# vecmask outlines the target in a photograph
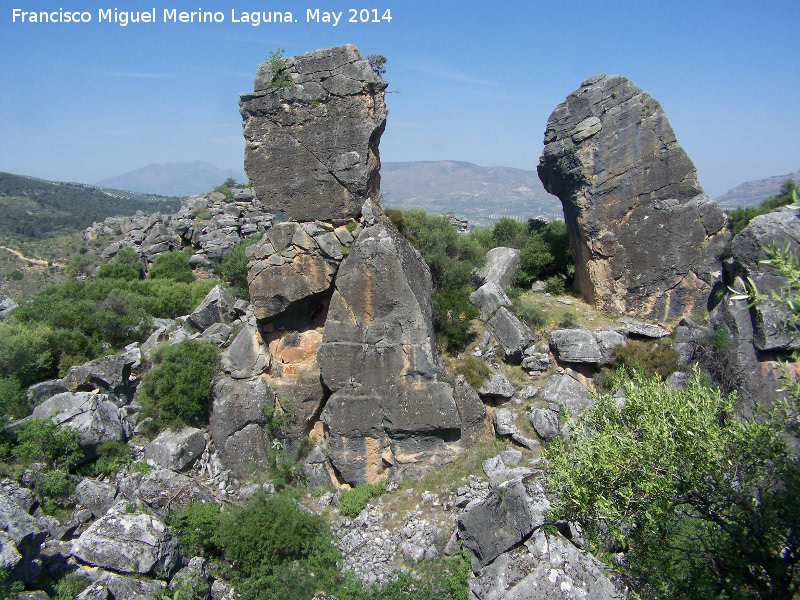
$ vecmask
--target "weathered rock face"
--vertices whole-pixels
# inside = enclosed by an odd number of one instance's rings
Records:
[[[350,483],[376,480],[385,469],[392,470],[391,476],[412,476],[419,469],[432,466],[457,452],[447,442],[459,439],[461,421],[451,385],[436,381],[440,368],[436,361],[432,316],[430,271],[422,258],[369,200],[364,207],[366,225],[340,267],[317,358],[325,385],[333,392],[320,416],[328,429],[328,454],[339,473]]]
[[[545,147],[537,170],[545,188],[561,200],[576,263],[576,285],[588,301],[610,313],[625,313],[658,320],[703,311],[712,286],[721,276],[720,249],[730,238],[721,209],[702,192],[693,163],[677,141],[660,103],[623,77],[600,74],[587,80],[550,115],[544,139]]]
[[[289,87],[277,87],[271,84],[274,74],[270,63],[259,64],[253,93],[241,95],[240,105],[246,142],[245,170],[260,200],[271,208],[282,211],[295,220],[338,219],[358,216],[363,201],[379,192],[379,161],[378,144],[385,126],[386,112],[383,96],[387,83],[374,74],[369,64],[352,44],[312,52],[285,60],[285,75],[292,81]]]

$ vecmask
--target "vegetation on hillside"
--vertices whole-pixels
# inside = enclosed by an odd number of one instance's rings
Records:
[[[179,199],[103,190],[82,184],[54,182],[0,172],[0,237],[11,237],[26,240],[50,237],[84,229],[96,221],[101,221],[110,216],[130,215],[139,210],[147,212],[175,212],[180,206]]]
[[[789,179],[783,185],[779,194],[766,199],[757,206],[738,208],[727,211],[728,216],[733,234],[736,235],[746,227],[752,219],[759,215],[766,214],[778,208],[792,204],[793,200],[793,194],[797,189],[797,185],[793,179]]]

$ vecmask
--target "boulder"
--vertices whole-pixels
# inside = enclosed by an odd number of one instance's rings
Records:
[[[81,573],[93,583],[75,598],[79,600],[142,600],[142,598],[160,598],[166,590],[166,582],[157,580],[128,577],[98,568],[82,568]]]
[[[126,437],[125,432],[124,420],[126,415],[115,404],[109,400],[107,395],[88,392],[79,392],[73,393],[65,392],[52,397],[38,405],[33,411],[32,417],[42,419],[50,419],[61,427],[71,427],[79,432],[79,442],[81,446],[93,446],[106,441],[124,441]]]
[[[315,446],[306,458],[303,464],[303,471],[305,475],[307,485],[311,487],[319,487],[331,485],[331,478],[327,464],[327,458],[320,446]]]
[[[294,220],[327,220],[357,217],[365,198],[376,197],[379,191],[379,141],[384,128],[387,113],[384,102],[385,82],[373,72],[368,62],[352,44],[310,52],[304,55],[285,59],[285,74],[290,84],[286,87],[272,85],[274,62],[258,65],[253,92],[241,96],[240,109],[243,119],[243,131],[246,142],[244,167],[257,196],[263,203],[283,212]]]
[[[127,500],[114,506],[107,514],[90,525],[73,544],[73,556],[83,563],[122,573],[148,574],[161,577],[171,575],[180,564],[180,556],[177,541],[163,522],[155,517],[138,512],[126,513]]]
[[[694,165],[677,141],[660,103],[622,76],[600,74],[588,79],[553,111],[548,121],[538,171],[545,189],[560,198],[575,259],[575,286],[588,301],[604,312],[628,314],[659,320],[703,311],[713,285],[721,279],[721,254],[730,237],[723,210],[705,195],[698,181]]]
[[[237,315],[235,308],[236,300],[226,289],[219,285],[217,285],[210,291],[198,307],[189,315],[188,320],[191,324],[201,330],[203,330],[216,323],[229,323],[235,319]]]
[[[515,390],[508,379],[502,371],[498,369],[494,369],[487,379],[483,382],[478,390],[478,394],[483,398],[499,401],[506,401],[512,398]]]
[[[176,432],[169,430],[162,431],[156,438],[145,447],[144,454],[145,458],[148,462],[161,468],[176,471],[180,471],[191,465],[196,458],[200,456],[205,448],[204,430],[187,426]]]
[[[45,381],[35,384],[27,388],[26,393],[26,399],[31,406],[35,406],[48,399],[58,394],[70,391],[61,379]]]
[[[211,437],[218,450],[220,458],[225,467],[242,477],[252,476],[255,472],[265,469],[269,466],[267,456],[271,449],[271,440],[268,428],[270,420],[264,408],[273,409],[275,400],[275,394],[263,378],[236,380],[225,375],[221,375],[213,382],[211,394],[213,403],[210,424]]]
[[[510,287],[514,281],[514,275],[519,263],[519,256],[520,252],[518,249],[502,247],[497,247],[488,251],[486,255],[486,263],[478,272],[478,277],[484,284],[493,282],[503,289]]]
[[[745,280],[749,278],[754,282],[759,292],[768,296],[766,299],[756,304],[752,309],[753,333],[753,343],[759,351],[784,351],[800,349],[800,336],[782,327],[788,316],[785,308],[771,298],[772,292],[779,294],[787,289],[788,280],[773,268],[760,262],[767,259],[767,249],[772,245],[781,249],[787,249],[796,257],[800,252],[800,218],[796,209],[784,208],[765,215],[756,216],[733,240],[732,249],[734,264],[734,274]]]
[[[463,375],[458,375],[454,387],[454,398],[461,422],[461,441],[466,447],[477,443],[484,429],[484,421],[486,413],[486,409],[479,395],[466,381]]]
[[[568,373],[555,373],[549,377],[539,397],[547,402],[552,410],[559,412],[565,409],[572,416],[579,416],[584,410],[592,405],[588,389]]]
[[[5,297],[0,301],[0,321],[13,312],[18,306],[14,301],[9,298]]]
[[[139,482],[136,496],[158,515],[166,517],[171,509],[188,503],[201,501],[206,502],[212,501],[211,496],[197,484],[195,480],[185,475],[164,469],[157,469],[143,476]]]
[[[254,323],[248,323],[237,335],[231,344],[221,355],[221,363],[222,369],[235,379],[246,379],[259,375],[269,368],[271,357],[268,347],[264,343],[257,327]]]
[[[448,442],[458,440],[461,422],[451,385],[436,380],[442,369],[437,362],[432,317],[430,271],[419,253],[394,228],[376,205],[368,201],[362,209],[366,225],[340,266],[317,358],[324,383],[332,393],[320,417],[328,427],[328,457],[347,483],[374,481],[385,468],[388,476],[406,476],[439,466],[460,451]]]
[[[546,409],[534,408],[529,415],[529,419],[537,433],[541,438],[546,439],[557,437],[560,432],[558,415],[556,412]]]
[[[625,336],[614,330],[609,329],[607,330],[600,330],[592,332],[595,338],[601,354],[601,358],[598,364],[609,364],[615,360],[615,348],[627,345],[627,340]]]
[[[75,488],[75,496],[80,504],[91,511],[93,517],[98,518],[104,516],[109,509],[115,504],[115,498],[117,494],[117,485],[98,481],[94,479],[87,478],[82,480]]]
[[[534,337],[530,329],[505,307],[500,307],[486,323],[488,329],[500,344],[504,352],[506,361],[519,363],[523,360],[525,348],[530,344]]]
[[[627,336],[634,336],[651,339],[660,339],[669,336],[670,332],[660,325],[633,320],[628,318],[620,319],[624,325]]]
[[[507,408],[499,408],[494,410],[492,417],[493,426],[496,435],[500,436],[513,435],[520,432],[514,422],[516,421],[517,415]]]
[[[595,364],[601,361],[602,355],[600,348],[594,335],[586,329],[562,329],[549,332],[549,345],[550,349],[560,361],[571,363],[591,363]]]
[[[481,569],[477,576],[469,582],[470,597],[476,600],[616,600],[626,597],[625,590],[617,589],[606,574],[608,567],[599,561],[591,554],[580,550],[559,534],[546,534],[541,528],[536,530],[523,547],[502,554],[491,564]]]
[[[536,472],[499,485],[483,500],[473,505],[460,515],[457,520],[458,534],[464,547],[472,553],[477,564],[481,567],[488,565],[501,554],[528,537],[533,530],[544,524],[546,512],[550,509],[550,504],[545,495],[545,485],[543,473]]]
[[[491,487],[496,487],[506,482],[526,476],[534,472],[531,468],[519,467],[515,465],[507,464],[502,456],[499,455],[483,461],[482,467],[489,481]]]
[[[491,317],[499,307],[511,307],[511,302],[499,284],[493,281],[489,281],[469,295],[470,302],[479,308],[481,312],[481,318],[485,320]]]
[[[248,266],[248,285],[255,318],[260,319],[271,319],[290,309],[303,313],[308,313],[308,300],[318,296],[330,294],[341,256],[337,259],[330,258],[303,229],[300,224],[292,222],[274,224],[259,243],[247,249],[249,261]]]
[[[66,388],[71,392],[84,391],[93,391],[97,390],[119,400],[127,402],[132,398],[134,390],[130,381],[131,369],[136,361],[133,357],[127,354],[104,356],[79,366],[72,366],[62,381]]]

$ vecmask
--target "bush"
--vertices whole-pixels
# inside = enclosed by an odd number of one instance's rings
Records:
[[[463,349],[469,342],[471,338],[469,333],[472,319],[478,318],[480,312],[474,305],[469,302],[469,288],[462,291],[448,292],[436,292],[432,293],[433,313],[433,323],[443,345],[450,351],[457,351]]]
[[[226,201],[231,202],[234,198],[234,194],[232,190],[227,186],[223,184],[220,184],[213,188],[212,192],[220,193],[225,196]]]
[[[13,377],[0,377],[0,427],[9,419],[13,420],[25,417],[30,413],[30,408],[26,400],[25,393],[17,380]]]
[[[554,276],[547,278],[545,283],[547,292],[553,295],[563,295],[566,290],[565,283],[563,279],[557,276]]]
[[[153,368],[145,374],[137,391],[137,396],[142,405],[142,415],[153,419],[152,426],[154,432],[165,427],[178,428],[183,425],[203,425],[207,423],[210,407],[209,396],[213,377],[219,367],[219,352],[216,344],[199,342],[192,340],[185,340],[175,345],[162,347],[153,353]]]
[[[241,243],[233,249],[226,253],[223,257],[220,269],[221,275],[225,281],[229,283],[237,295],[249,301],[248,280],[247,282],[248,268],[248,260],[245,251],[246,248],[259,242],[262,236],[260,235]]]
[[[512,302],[512,307],[515,314],[533,329],[537,329],[543,327],[547,321],[544,311],[540,308],[526,303],[519,299],[514,299]]]
[[[126,443],[109,440],[99,444],[95,450],[96,458],[94,462],[91,466],[91,471],[95,476],[100,474],[113,475],[117,473],[123,468],[133,462],[130,448]]]
[[[572,329],[577,327],[578,323],[577,318],[574,313],[566,312],[556,326],[563,329]]]
[[[110,261],[101,265],[97,272],[96,277],[102,279],[120,279],[126,281],[138,280],[140,276],[140,270],[137,266],[116,261]]]
[[[365,507],[367,502],[371,499],[380,495],[385,492],[386,486],[386,482],[381,482],[373,484],[365,483],[357,485],[355,488],[343,491],[340,495],[339,508],[340,513],[349,517],[356,517]]]
[[[656,375],[664,380],[679,369],[678,356],[671,346],[668,340],[659,342],[655,341],[641,341],[628,339],[626,346],[617,346],[614,351],[615,360],[617,365],[639,372],[647,376]]]
[[[307,586],[313,587],[339,581],[336,566],[337,554],[332,544],[327,524],[322,517],[301,511],[296,503],[284,495],[269,497],[259,494],[241,506],[221,514],[218,535],[224,549],[225,558],[235,565],[234,584],[244,598],[309,598]]]
[[[52,330],[46,324],[35,322],[24,325],[13,318],[0,322],[0,377],[6,379],[13,378],[20,387],[26,387],[37,381],[55,375],[55,364],[54,355],[51,349],[53,339]],[[27,307],[21,306],[15,313]],[[6,388],[8,394],[11,388]]]
[[[491,369],[484,361],[474,356],[468,356],[462,363],[457,366],[456,372],[464,376],[467,382],[474,388],[478,389],[491,374]]]
[[[147,277],[150,279],[170,279],[175,282],[190,283],[194,280],[188,258],[184,253],[175,251],[161,254],[157,256],[149,268]]]
[[[179,543],[185,555],[195,556],[200,555],[211,557],[221,557],[223,550],[222,544],[217,535],[220,519],[220,506],[213,502],[203,502],[195,501],[183,505],[169,516],[168,523],[173,530],[177,532]]]
[[[52,499],[57,499],[62,498],[68,495],[70,486],[66,473],[60,470],[54,470],[41,475],[36,482],[36,489],[38,493],[47,498]]]
[[[14,270],[12,271],[6,275],[6,280],[11,281],[20,281],[24,278],[24,274],[20,271],[18,270]]]
[[[582,423],[572,427],[570,447],[557,438],[547,444],[548,488],[556,494],[552,517],[579,521],[595,547],[608,547],[613,539],[618,547],[629,547],[624,567],[639,585],[642,598],[791,598],[800,586],[800,574],[796,570],[800,541],[795,534],[800,517],[800,463],[787,446],[784,435],[792,428],[797,402],[776,406],[769,414],[754,418],[736,417],[734,395],[724,396],[703,384],[697,372],[685,390],[677,390],[657,379],[637,373],[625,381],[626,403],[606,394],[595,399],[595,407],[582,415]]]
[[[16,442],[11,452],[17,459],[26,463],[43,462],[51,467],[72,470],[83,458],[83,453],[80,448],[78,431],[70,427],[61,428],[50,420],[38,419],[32,419],[16,436]]]

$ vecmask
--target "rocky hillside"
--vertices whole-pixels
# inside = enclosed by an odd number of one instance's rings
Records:
[[[733,188],[724,194],[713,199],[720,205],[725,209],[730,209],[740,207],[756,206],[764,200],[779,193],[784,183],[790,179],[800,182],[800,171],[796,171],[785,175],[771,177],[764,179],[745,182]]]
[[[761,592],[796,585],[791,564],[773,557],[795,553],[797,463],[782,436],[796,413],[750,419],[746,412],[774,402],[780,363],[798,342],[776,319],[792,323],[779,297],[752,307],[725,290],[748,279],[767,293],[787,285],[785,270],[763,263],[771,241],[800,250],[799,218],[791,207],[757,217],[731,241],[731,258],[721,260],[717,246],[731,237],[722,211],[702,194],[691,160],[677,143],[659,103],[621,76],[593,76],[556,108],[548,124],[539,176],[562,201],[567,224],[502,220],[490,229],[459,236],[447,220],[382,210],[378,141],[385,125],[384,82],[352,45],[259,64],[253,92],[241,95],[250,188],[184,197],[179,212],[110,217],[85,229],[84,242],[100,247],[101,263],[25,302],[0,304],[0,407],[9,422],[0,436],[0,591],[22,598],[272,598],[353,600],[411,598],[627,598],[634,592],[677,598],[725,586]],[[562,249],[567,233],[575,255],[574,276],[582,298],[565,293],[572,271]],[[533,273],[547,273],[548,280],[517,286]],[[690,571],[674,567],[695,560]]]

